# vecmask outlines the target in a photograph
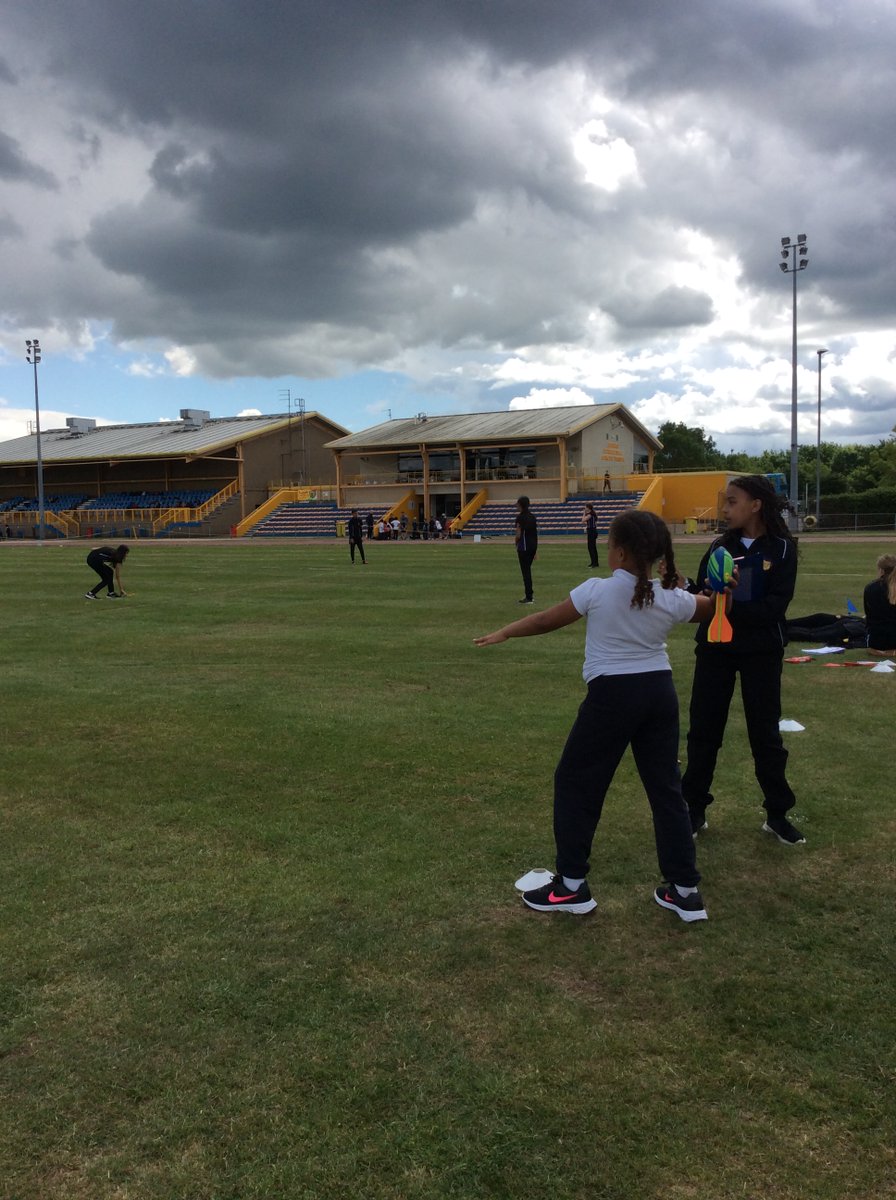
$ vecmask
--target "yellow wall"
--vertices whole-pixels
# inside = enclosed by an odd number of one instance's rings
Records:
[[[732,472],[681,472],[661,475],[630,475],[625,485],[632,490],[644,490],[646,494],[641,506],[655,512],[669,523],[680,523],[690,516],[714,522],[717,518],[719,493],[724,491]]]

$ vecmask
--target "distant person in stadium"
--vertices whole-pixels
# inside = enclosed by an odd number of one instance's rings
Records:
[[[896,555],[882,555],[876,562],[878,577],[865,587],[863,598],[868,635],[868,648],[879,653],[891,656],[896,652]]]
[[[352,564],[355,560],[355,548],[359,551],[362,563],[366,565],[366,561],[363,543],[363,524],[357,510],[353,508],[348,522],[347,529],[350,553]]]
[[[611,481],[610,476],[608,471],[606,471],[603,480],[603,493],[612,493]]]
[[[368,541],[373,540],[374,528],[374,522],[372,512],[368,511],[366,515],[366,523],[367,537]]]
[[[587,544],[590,560],[590,567],[595,568],[599,566],[599,561],[597,547],[597,515],[593,503],[586,503],[582,518],[582,522],[585,527]]]
[[[526,496],[521,496],[517,502],[517,514],[515,522],[515,540],[519,563],[524,585],[525,595],[518,603],[531,605],[534,601],[531,567],[536,556],[538,539],[536,518],[530,509],[530,499]]]
[[[127,595],[121,583],[120,567],[129,553],[129,546],[120,545],[114,549],[107,546],[96,548],[88,554],[86,562],[100,577],[100,582],[85,594],[85,598],[93,600],[98,599],[98,593],[107,587],[107,598],[115,598]]]

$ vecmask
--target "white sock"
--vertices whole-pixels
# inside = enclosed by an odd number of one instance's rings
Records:
[[[690,887],[685,887],[681,885],[675,884],[673,885],[680,896],[685,897],[698,893],[698,889],[696,886]]]
[[[564,876],[562,878],[564,885],[572,891],[577,891],[583,882],[584,884],[584,878],[576,879]]]

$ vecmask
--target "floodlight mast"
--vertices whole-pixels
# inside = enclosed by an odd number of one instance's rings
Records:
[[[821,443],[821,424],[822,394],[821,390],[822,378],[822,357],[829,351],[825,348],[816,349],[817,359],[817,436],[816,459],[816,487],[815,508],[816,528],[820,522],[820,495],[821,461],[820,449]]]
[[[788,237],[781,237],[781,255],[782,261],[779,265],[782,272],[791,274],[793,279],[792,322],[792,341],[791,364],[792,370],[791,393],[791,438],[790,461],[790,511],[787,523],[792,530],[798,529],[798,416],[797,393],[797,274],[808,266],[807,234],[799,234],[795,243]]]
[[[38,377],[37,367],[41,360],[41,351],[39,339],[26,339],[26,361],[33,366],[35,406],[36,450],[37,484],[38,492],[38,541],[43,543],[44,537],[45,509],[39,402]]]

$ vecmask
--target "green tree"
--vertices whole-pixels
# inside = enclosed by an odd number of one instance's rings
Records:
[[[896,485],[896,435],[874,447],[871,452],[869,465],[875,476],[875,482],[873,486],[886,487]],[[893,432],[896,434],[896,427]]]
[[[655,456],[655,465],[658,470],[688,469],[693,470],[723,468],[725,463],[725,458],[718,449],[713,439],[707,436],[702,428],[688,426],[680,422],[665,422],[658,431],[657,437],[663,444],[664,449]]]

